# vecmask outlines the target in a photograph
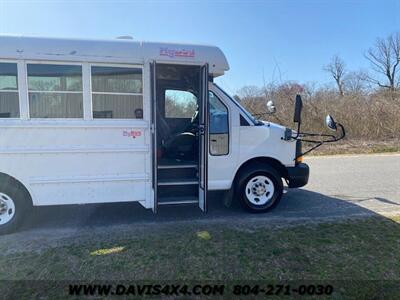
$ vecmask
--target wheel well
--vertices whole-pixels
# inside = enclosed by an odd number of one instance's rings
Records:
[[[4,182],[6,184],[10,184],[18,187],[18,189],[22,191],[25,195],[26,199],[28,199],[29,200],[31,205],[33,205],[32,198],[29,192],[25,186],[19,181],[13,177],[4,173],[0,173],[0,184],[1,186]]]
[[[234,185],[242,172],[244,170],[253,165],[266,164],[267,164],[275,169],[282,178],[286,178],[287,176],[287,170],[285,166],[280,162],[277,160],[273,158],[267,157],[257,157],[249,160],[245,162],[241,165],[237,171],[233,183],[234,181]]]

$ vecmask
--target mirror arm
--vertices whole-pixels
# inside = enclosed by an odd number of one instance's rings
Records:
[[[295,157],[294,161],[295,160],[297,159],[297,158],[305,155],[319,147],[323,144],[323,142],[319,142],[319,143],[311,148]]]
[[[326,137],[337,138],[333,135],[327,134],[323,134],[307,133],[300,133],[300,136],[315,136]]]
[[[296,136],[291,138],[297,140],[300,136],[302,133],[300,133],[300,129],[301,123],[299,122],[297,124],[298,126],[297,127]]]
[[[318,143],[323,142],[321,143],[330,142],[334,142],[338,140],[334,135],[324,134],[320,134],[304,133],[300,133],[293,137],[292,138],[292,139],[312,143]],[[328,137],[331,139],[327,140],[311,140],[306,138],[308,137]]]
[[[343,139],[346,135],[345,129],[343,125],[339,123],[335,123],[341,128],[342,133],[341,137],[336,140],[340,140]]]
[[[305,142],[312,143],[317,144],[306,151],[296,156],[294,160],[304,155],[305,155],[319,147],[325,143],[337,142],[337,141],[341,140],[345,137],[346,133],[343,125],[339,123],[336,123],[337,126],[340,127],[341,131],[341,136],[339,137],[333,136],[335,135],[323,134],[302,133],[297,133],[296,137],[292,137],[292,140],[293,139]],[[326,137],[330,137],[331,139],[324,140],[320,141],[316,140],[310,140],[302,138],[301,136],[315,136]]]
[[[324,142],[322,143],[329,142],[335,142],[340,140],[344,138],[345,136],[345,131],[344,127],[340,123],[336,123],[337,126],[340,127],[341,131],[341,136],[339,137],[329,134],[310,133],[304,132],[300,132],[298,129],[296,136],[292,137],[292,139],[299,140],[307,142],[315,143]],[[327,137],[332,138],[329,140],[325,140],[321,141],[304,139],[304,137]],[[298,128],[300,127],[299,125]]]

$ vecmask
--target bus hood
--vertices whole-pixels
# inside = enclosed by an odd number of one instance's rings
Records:
[[[268,127],[272,129],[285,131],[286,129],[286,127],[272,122],[262,121],[263,125]]]

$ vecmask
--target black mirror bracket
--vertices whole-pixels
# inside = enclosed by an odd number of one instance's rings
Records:
[[[295,157],[295,160],[300,157],[316,149],[325,143],[331,143],[336,142],[343,139],[344,138],[346,134],[345,129],[343,125],[339,123],[334,123],[340,128],[341,134],[338,138],[334,135],[326,134],[320,134],[300,132],[300,130],[298,130],[296,136],[292,137],[292,139],[315,144],[314,146],[307,150],[308,151],[303,152]],[[322,140],[318,139],[309,139],[309,137],[314,137],[327,138]],[[298,129],[300,129],[300,124],[298,124]]]
[[[339,123],[336,123],[333,118],[329,114],[327,117],[326,122],[329,128],[336,131],[338,126],[341,130],[341,135],[338,137],[334,135],[330,134],[319,134],[313,133],[301,132],[301,116],[303,105],[303,103],[300,95],[296,95],[295,103],[295,107],[293,120],[297,125],[297,130],[295,136],[291,136],[289,139],[286,131],[284,139],[287,140],[291,139],[311,143],[315,145],[306,151],[296,156],[295,160],[300,157],[314,150],[319,147],[325,143],[330,143],[339,141],[345,137],[345,131],[344,126]],[[312,139],[313,137],[319,139]]]

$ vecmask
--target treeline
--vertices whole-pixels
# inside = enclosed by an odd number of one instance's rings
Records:
[[[396,32],[384,39],[378,38],[374,46],[365,52],[364,57],[370,64],[370,70],[356,71],[348,70],[344,61],[337,55],[333,56],[331,61],[322,68],[331,75],[334,85],[328,86],[320,86],[316,84],[301,84],[294,82],[272,83],[266,83],[264,87],[247,86],[240,89],[235,97],[252,113],[260,118],[292,127],[293,123],[293,117],[294,101],[296,94],[302,95],[304,104],[303,111],[303,130],[308,131],[325,131],[324,119],[326,114],[331,114],[347,128],[348,133],[347,138],[352,139],[383,140],[400,138],[400,33]],[[272,115],[266,114],[266,104],[269,100],[273,100],[278,111]]]

